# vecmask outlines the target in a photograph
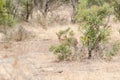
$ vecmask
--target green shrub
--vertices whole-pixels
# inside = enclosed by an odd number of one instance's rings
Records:
[[[14,20],[12,16],[8,10],[7,8],[8,4],[5,4],[8,2],[5,0],[0,0],[0,12],[1,10],[0,15],[0,22],[1,26],[3,24],[9,25],[13,25],[10,23],[14,21]],[[6,7],[6,5],[7,5],[7,6]]]
[[[110,31],[110,29],[106,20],[105,20],[106,18],[109,14],[109,6],[108,4],[100,5],[93,5],[89,6],[88,2],[90,1],[88,0],[82,0],[80,4],[78,5],[76,18],[79,23],[80,21],[80,28],[82,32],[83,35],[80,38],[80,39],[84,46],[86,46],[86,47],[88,51],[88,58],[91,58],[92,54],[92,50],[93,52],[98,46],[99,48],[99,44],[104,43],[106,41],[107,41]]]
[[[56,56],[57,54],[58,60],[62,61],[60,60],[69,60],[73,57],[75,56],[72,54],[76,54],[74,53],[76,50],[77,44],[77,40],[74,36],[74,32],[72,30],[71,31],[69,27],[68,29],[59,31],[60,32],[56,33],[58,37],[59,43],[60,41],[60,44],[56,46],[52,46],[50,47],[50,51],[52,51]],[[75,51],[72,50],[73,48],[74,50]]]
[[[64,60],[68,58],[71,54],[71,50],[70,50],[69,46],[62,44],[61,44],[57,46],[51,46],[50,51],[53,51],[56,56],[57,54],[58,59],[60,60]]]
[[[117,42],[113,44],[111,49],[109,49],[111,50],[107,52],[107,56],[111,57],[116,55],[120,49],[120,42]]]
[[[0,0],[0,25],[3,25],[4,27],[5,35],[6,33],[7,26],[13,26],[14,21],[15,22],[11,14],[9,14],[8,9],[6,7],[7,3],[6,5],[6,0]]]
[[[117,19],[120,20],[120,1],[118,0],[113,0],[112,4],[113,2],[114,12],[114,13]]]

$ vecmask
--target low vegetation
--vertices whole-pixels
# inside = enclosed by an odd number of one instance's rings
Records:
[[[80,25],[79,30],[82,35],[81,37],[80,35],[80,42],[78,43],[82,43],[81,47],[82,46],[87,49],[88,59],[91,59],[93,54],[96,52],[100,55],[99,56],[107,55],[107,57],[109,57],[113,56],[118,53],[120,46],[119,48],[119,44],[113,43],[113,44],[109,46],[105,46],[109,44],[110,44],[108,40],[110,40],[109,35],[110,37],[111,27],[109,24],[110,15],[114,14],[113,13],[113,11],[119,20],[119,5],[117,1],[112,2],[110,1],[103,1],[99,0],[95,2],[94,0],[90,2],[88,1],[90,0],[81,0],[81,3],[78,4],[77,11],[76,11],[77,13],[75,17],[75,18]],[[56,46],[53,46],[49,49],[54,52],[52,53],[59,54],[58,57],[59,60],[65,60],[69,58],[70,56],[74,57],[75,56],[71,54],[75,54],[76,56],[76,51],[78,50],[74,50],[72,53],[72,48],[70,48],[74,46],[71,46],[71,42],[74,41],[74,37],[71,37],[71,34],[69,38],[67,35],[67,33],[69,30],[68,28],[67,30],[58,32],[57,35],[60,42],[60,45]],[[77,57],[81,53],[80,51],[78,51]],[[82,53],[84,53],[87,51],[83,50]],[[64,39],[61,39],[62,35],[64,35],[63,38]],[[111,46],[110,50],[108,50],[110,46]],[[60,41],[63,40],[63,42]],[[112,5],[113,7],[110,6]],[[74,48],[76,49],[75,46]],[[79,49],[77,48],[79,50],[81,50]],[[94,2],[96,3],[93,3]]]
[[[108,22],[105,20],[106,18],[109,14],[109,5],[105,4],[97,5],[99,6],[95,5],[90,6],[88,4],[88,0],[83,0],[83,2],[82,0],[83,4],[79,4],[78,7],[78,12],[76,16],[77,20],[81,22],[80,25],[80,31],[82,32],[83,36],[81,36],[81,39],[80,37],[82,44],[83,42],[83,45],[87,47],[88,53],[88,58],[90,59],[92,55],[92,51],[97,50],[95,49],[99,48],[99,45],[104,44],[105,41],[107,41],[107,39],[110,33],[110,26],[108,26]],[[88,9],[87,6],[89,6],[89,7]]]
[[[50,51],[51,51],[57,55],[59,60],[72,60],[76,58],[80,53],[86,53],[86,52],[87,50],[88,59],[92,58],[92,56],[96,51],[98,54],[102,54],[104,49],[103,49],[107,44],[111,44],[109,42],[109,36],[111,32],[111,27],[109,24],[111,14],[112,15],[116,16],[117,19],[120,20],[120,4],[119,0],[75,0],[0,0],[0,25],[3,26],[3,31],[0,30],[1,32],[7,36],[7,28],[13,26],[15,22],[17,23],[21,21],[24,21],[29,22],[32,17],[33,12],[37,11],[43,16],[39,16],[38,22],[41,24],[43,23],[44,26],[46,26],[47,22],[48,15],[58,8],[63,5],[68,5],[72,7],[72,12],[73,10],[71,17],[71,22],[76,22],[76,24],[79,24],[80,38],[80,40],[77,40],[74,35],[74,32],[69,28],[65,30],[60,31],[57,33],[56,34],[60,43],[59,45],[50,47]],[[23,28],[24,27],[19,27],[18,33],[20,37],[17,41],[22,41],[24,36],[23,33],[26,32]],[[110,55],[115,55],[116,51],[118,51],[119,48],[116,49],[115,44],[112,44],[113,47],[110,52]],[[86,51],[80,52],[81,48],[77,45],[81,44],[82,48],[84,48],[86,49]],[[39,22],[44,21],[41,23]]]
[[[78,49],[77,46],[78,42],[76,38],[74,37],[74,33],[71,29],[70,31],[70,28],[69,28],[65,30],[62,30],[55,34],[58,36],[58,41],[59,39],[60,44],[56,46],[52,46],[50,47],[50,51],[52,51],[56,56],[57,54],[58,60],[62,61],[60,60],[73,60],[76,54]]]

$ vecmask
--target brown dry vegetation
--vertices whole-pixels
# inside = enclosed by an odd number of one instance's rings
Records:
[[[85,59],[81,61],[72,61],[56,62],[56,57],[50,52],[49,51],[49,47],[53,44],[58,44],[58,42],[57,37],[55,33],[62,29],[66,29],[68,26],[76,32],[76,34],[75,36],[79,39],[78,25],[73,25],[73,24],[61,26],[57,25],[52,27],[50,27],[46,30],[45,30],[41,28],[36,25],[34,25],[36,27],[31,27],[32,25],[26,23],[22,24],[26,27],[27,25],[27,30],[32,33],[34,33],[35,38],[31,38],[21,41],[15,42],[13,41],[8,44],[7,42],[6,44],[7,48],[5,48],[3,43],[0,43],[0,80],[120,80],[120,62],[119,57],[120,59],[120,54],[119,54],[112,59],[111,61],[107,61],[99,59],[93,59],[89,60]],[[111,35],[112,41],[120,40],[118,29],[120,25],[120,23],[112,23],[112,33]]]
[[[71,8],[75,6],[70,6],[65,4],[52,11],[47,13],[46,19],[45,20],[43,16],[42,18],[42,14],[39,9],[34,11],[30,14],[30,18],[28,22],[25,22],[20,20],[14,27],[10,28],[7,29],[7,31],[6,35],[1,30],[2,30],[2,26],[1,25],[0,35],[0,80],[120,80],[120,50],[117,55],[113,56],[111,60],[98,58],[97,56],[93,56],[92,59],[89,60],[85,58],[85,59],[73,61],[68,61],[58,62],[56,57],[53,53],[49,51],[49,49],[51,45],[55,45],[59,43],[58,38],[56,34],[58,31],[67,29],[69,27],[75,32],[75,36],[79,42],[81,33],[78,30],[78,24],[71,24],[71,19],[73,15],[74,10]],[[116,22],[111,19],[110,20],[112,20],[109,22],[111,26],[111,34],[109,38],[109,43],[112,43],[116,41],[120,41],[120,32],[119,34],[120,27],[120,23]],[[36,1],[48,1],[46,0],[33,0]],[[7,41],[5,36],[10,40],[11,41]],[[6,40],[6,42],[3,41]]]

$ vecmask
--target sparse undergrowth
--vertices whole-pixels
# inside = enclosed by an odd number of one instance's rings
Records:
[[[83,51],[81,52],[79,50],[80,47],[77,46],[78,42],[77,39],[75,39],[73,32],[74,31],[71,31],[69,27],[68,29],[58,32],[57,35],[60,43],[61,44],[57,46],[53,46],[50,48],[50,52],[51,51],[57,55],[59,60],[67,60],[72,59],[77,57],[74,56],[79,56],[78,52],[83,53],[86,53],[87,51],[88,57],[88,59],[91,59],[94,54],[96,55],[97,54],[100,56],[105,57],[103,56],[104,54],[106,58],[107,57],[111,58],[112,56],[116,55],[119,50],[119,44],[113,43],[112,46],[109,42],[110,38],[109,38],[111,30],[111,26],[109,24],[110,15],[111,15],[113,10],[108,3],[103,2],[102,4],[99,0],[98,3],[97,1],[98,5],[95,4],[91,5],[90,4],[89,0],[81,0],[81,3],[79,4],[78,5],[76,17],[75,17],[78,22],[79,24],[80,22],[80,31],[82,35],[81,37],[80,35],[80,42],[78,43],[82,43],[82,48],[86,48],[86,52],[85,50],[81,50]],[[108,45],[110,46],[105,46]],[[85,54],[84,55],[85,57]]]
[[[87,50],[85,46],[83,45],[78,46],[78,44],[82,41],[78,42],[77,40],[74,36],[74,34],[72,30],[71,31],[69,27],[68,29],[59,31],[59,32],[55,34],[57,35],[59,42],[59,44],[55,46],[55,45],[50,47],[49,50],[54,53],[57,57],[57,58],[59,61],[72,60],[80,60],[85,58],[87,53],[87,51],[85,50]],[[120,50],[120,42],[118,41],[114,41],[116,42],[110,43],[108,42],[103,44],[99,44],[99,46],[94,49],[93,54],[95,57],[107,60],[111,60],[113,56],[116,56]],[[94,55],[99,55],[97,56]],[[80,47],[81,46],[83,47]]]
[[[58,36],[58,41],[59,39],[60,44],[56,46],[52,46],[50,47],[50,51],[52,51],[56,56],[57,54],[58,60],[62,61],[60,60],[72,60],[75,56],[76,53],[78,49],[77,46],[78,42],[76,38],[74,37],[74,33],[71,29],[70,31],[70,28],[69,28],[65,30],[62,30],[55,34]]]
[[[120,49],[120,42],[118,41],[111,43],[111,45],[104,48],[104,50],[102,52],[102,58],[109,60],[111,60],[113,56],[115,56],[119,53]]]

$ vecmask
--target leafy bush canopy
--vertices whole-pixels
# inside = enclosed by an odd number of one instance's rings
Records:
[[[85,45],[88,49],[88,56],[89,54],[88,58],[91,58],[92,52],[92,51],[96,49],[96,47],[98,47],[100,43],[102,43],[107,40],[107,39],[109,35],[109,27],[107,21],[105,20],[109,14],[109,5],[105,3],[103,5],[103,3],[100,5],[88,5],[90,4],[89,0],[81,0],[81,4],[78,5],[76,18],[78,22],[82,23],[81,24],[80,27],[82,28],[80,28],[83,34],[84,35],[80,37],[82,38],[80,38],[84,46]]]
[[[111,56],[116,54],[119,49],[118,50],[118,45],[116,48],[116,44],[110,45],[112,46],[111,51],[108,51],[109,53],[105,52],[107,51],[102,51],[105,50],[102,48],[104,48],[108,49],[104,46],[106,45],[109,39],[110,32],[111,30],[109,24],[110,15],[114,12],[117,17],[119,18],[120,14],[119,15],[120,10],[117,0],[115,0],[113,3],[112,0],[80,0],[80,2],[77,7],[76,11],[77,13],[75,17],[75,18],[79,24],[80,22],[80,29],[79,27],[81,34],[82,32],[82,36],[80,36],[80,42],[82,42],[83,46],[83,47],[87,48],[88,58],[90,59],[92,57],[93,51],[95,52],[96,50],[99,54],[102,53],[107,54],[111,55]],[[72,51],[71,44],[74,44],[75,40],[73,31],[72,30],[71,32],[69,27],[68,29],[61,31],[57,33],[56,33],[60,42],[60,45],[56,46],[53,46],[49,49],[53,52],[57,55],[58,55],[58,59],[61,60],[67,59],[73,54]],[[78,53],[77,56],[79,56]],[[82,53],[84,53],[83,51]],[[72,46],[73,48],[73,45]]]
[[[57,54],[58,60],[68,60],[73,59],[71,58],[75,56],[75,53],[77,45],[77,40],[74,36],[74,32],[72,30],[71,31],[69,27],[68,29],[64,30],[62,30],[55,34],[58,36],[58,41],[59,39],[60,44],[56,46],[52,46],[50,47],[50,51],[52,51],[56,56]]]
[[[119,21],[120,19],[120,1],[118,0],[114,0],[113,7],[114,5],[114,13]]]
[[[11,14],[8,13],[8,11],[6,7],[6,5],[9,6],[6,4],[6,0],[0,0],[0,25],[5,25],[12,26],[14,22],[14,20]]]

